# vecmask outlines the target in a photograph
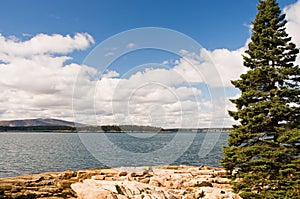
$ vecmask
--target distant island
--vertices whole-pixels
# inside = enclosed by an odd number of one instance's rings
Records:
[[[158,132],[162,133],[173,132],[195,132],[199,133],[212,132],[229,132],[232,128],[165,128],[149,126],[131,125],[110,125],[92,126],[58,119],[46,118],[40,118],[36,119],[12,120],[0,121],[0,132],[63,132],[67,133],[82,132],[114,133],[127,132],[125,133],[146,132],[144,133],[151,132]]]

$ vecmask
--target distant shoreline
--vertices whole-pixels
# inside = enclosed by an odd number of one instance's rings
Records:
[[[185,128],[166,128],[154,126],[136,125],[105,125],[95,126],[58,119],[48,118],[39,118],[37,119],[10,120],[0,121],[0,132],[47,132],[70,133],[78,133],[76,132],[85,133],[152,133],[156,132],[162,133],[185,132],[205,133],[208,132],[230,132],[231,128]]]
[[[230,132],[231,128],[174,128],[170,129],[166,128],[166,129],[162,128],[147,126],[88,126],[84,127],[64,126],[0,126],[0,133],[3,132],[36,132],[45,133],[49,132],[56,133],[158,133],[156,132],[163,133],[175,133],[179,132],[184,133],[184,132],[205,133],[210,133],[219,132],[226,133]]]

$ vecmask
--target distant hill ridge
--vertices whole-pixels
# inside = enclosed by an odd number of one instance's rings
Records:
[[[37,119],[30,119],[18,120],[14,120],[0,121],[0,126],[21,127],[24,126],[75,126],[74,122],[67,121],[58,119],[46,118],[39,118]],[[80,123],[79,125],[81,125]]]
[[[179,132],[195,132],[199,133],[204,132],[202,133],[209,132],[229,132],[232,128],[165,128],[149,126],[131,125],[108,125],[94,126],[86,125],[58,119],[46,118],[40,118],[36,119],[12,120],[0,121],[0,132],[13,131],[41,131],[50,132],[54,131],[59,132],[59,131],[66,132],[78,132],[76,131],[83,132]]]

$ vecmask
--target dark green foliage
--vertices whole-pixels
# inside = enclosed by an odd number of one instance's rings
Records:
[[[61,132],[76,132],[76,128],[71,126],[0,126],[0,132],[36,132],[56,132],[54,131]]]
[[[124,125],[116,126],[118,125],[113,125],[111,126],[101,126],[101,129],[105,132],[156,132],[161,130],[162,129],[158,127],[146,126],[128,125]]]
[[[239,192],[243,198],[300,198],[300,130],[300,67],[293,64],[299,51],[288,36],[285,30],[285,15],[282,14],[276,0],[259,0],[258,13],[253,23],[252,37],[244,56],[244,66],[248,67],[248,73],[240,75],[240,79],[232,82],[235,87],[241,90],[241,96],[237,99],[230,100],[236,105],[237,111],[229,111],[230,116],[239,122],[239,125],[234,125],[229,137],[228,146],[224,150],[224,158],[220,161],[234,181],[234,191]],[[231,172],[235,170],[239,171],[234,174]]]
[[[121,132],[121,128],[119,126],[113,125],[111,126],[101,126],[102,130],[105,132]]]

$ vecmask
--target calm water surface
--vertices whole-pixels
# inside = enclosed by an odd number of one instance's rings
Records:
[[[144,164],[144,162],[141,158],[145,157],[149,154],[165,147],[176,137],[176,133],[167,133],[151,135],[146,135],[141,133],[133,134],[118,133],[110,134],[103,134],[107,139],[99,141],[99,133],[87,133],[83,134],[71,133],[14,133],[10,132],[8,133],[0,133],[0,177],[6,177],[29,173],[38,173],[52,171],[62,171],[70,169],[74,170],[90,168],[95,168],[111,166],[121,167],[124,166],[141,166],[136,160],[137,157],[133,156],[124,157],[120,154],[116,153],[112,155],[113,148],[120,148],[133,154],[143,154],[137,159]],[[217,134],[211,133],[214,143],[208,140],[205,133],[181,133],[181,138],[175,142],[175,147],[187,146],[183,154],[177,155],[176,150],[170,151],[176,159],[170,164],[185,165],[204,165],[219,166],[219,161],[222,157],[222,149],[227,143],[228,133]],[[161,154],[162,158],[155,158],[145,161],[150,165],[162,165],[170,163],[164,160],[164,157],[170,157],[170,154]],[[86,146],[87,140],[94,141],[94,146],[97,146],[97,150],[92,151],[93,155],[89,152],[90,148]],[[206,148],[211,148],[205,156],[199,155],[199,151]],[[112,149],[107,147],[107,140],[113,145]],[[192,135],[193,141],[187,143],[188,138]],[[105,164],[112,159],[113,165]],[[209,146],[210,142],[215,144]]]

